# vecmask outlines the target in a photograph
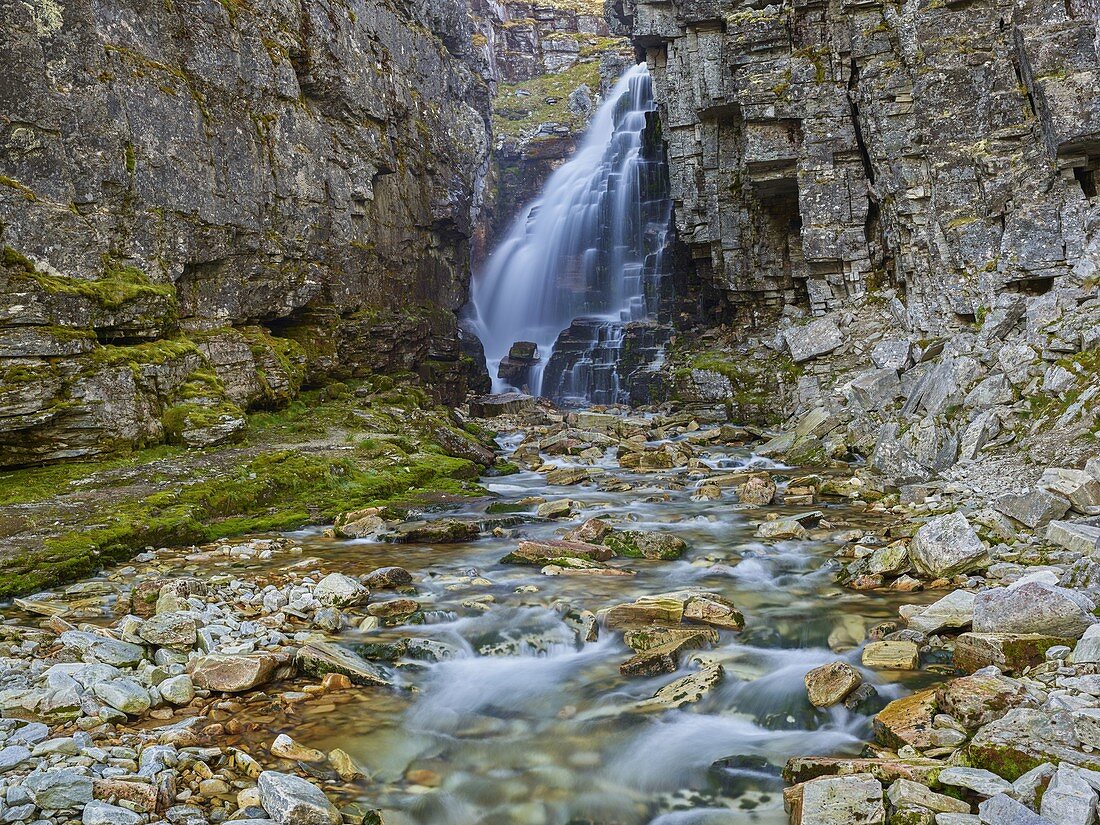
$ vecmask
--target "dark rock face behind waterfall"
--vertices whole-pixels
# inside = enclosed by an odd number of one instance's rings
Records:
[[[668,151],[677,228],[704,277],[723,290],[742,319],[757,323],[793,304],[818,314],[857,304],[865,294],[885,285],[897,288],[913,330],[940,333],[974,318],[1001,291],[1034,292],[1067,274],[1086,251],[1090,227],[1097,222],[1097,169],[1100,162],[1100,87],[1095,3],[985,0],[967,3],[802,2],[747,5],[719,0],[616,0],[609,5],[612,18],[648,56]]]
[[[6,299],[0,317],[0,465],[76,456],[169,439],[198,444],[221,440],[242,426],[242,409],[287,400],[302,382],[389,368],[419,371],[453,401],[465,392],[455,313],[467,298],[469,246],[488,163],[489,94],[465,2],[374,0],[240,3],[205,0],[120,3],[1,3],[0,52],[0,245],[6,249],[0,279]]]

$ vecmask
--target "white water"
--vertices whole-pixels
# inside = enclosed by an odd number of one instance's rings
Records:
[[[653,310],[647,300],[646,279],[658,277],[668,211],[662,198],[656,214],[647,198],[657,165],[643,157],[643,136],[647,113],[654,109],[650,80],[645,63],[628,69],[598,110],[576,155],[549,178],[540,196],[516,217],[507,235],[475,278],[471,289],[475,329],[484,346],[488,368],[496,393],[509,387],[496,373],[514,341],[536,342],[542,360],[532,369],[529,390],[536,394],[548,391],[544,373],[559,334],[578,318],[595,318],[607,324],[571,376],[553,376],[554,392],[582,395],[593,384],[592,371],[602,368],[607,377],[596,378],[610,395],[617,395],[616,352],[622,340],[622,323],[649,318]]]

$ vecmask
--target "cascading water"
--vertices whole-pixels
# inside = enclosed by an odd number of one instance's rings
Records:
[[[645,145],[647,114],[655,109],[649,74],[644,63],[627,70],[598,110],[576,155],[549,178],[540,196],[515,219],[508,234],[475,279],[472,291],[473,323],[484,348],[495,391],[526,385],[531,392],[563,400],[571,399],[610,403],[626,400],[619,372],[624,330],[630,322],[652,320],[656,310],[656,286],[662,274],[662,251],[666,245],[671,207],[667,192],[667,171],[661,150]],[[507,357],[514,344],[522,341],[538,345],[534,356],[527,347],[519,365]]]

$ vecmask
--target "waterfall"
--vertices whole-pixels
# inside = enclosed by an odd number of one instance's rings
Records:
[[[648,69],[643,62],[627,71],[602,103],[574,157],[551,175],[539,197],[517,216],[503,240],[474,279],[472,290],[473,325],[483,345],[495,392],[527,385],[531,392],[558,399],[610,403],[627,400],[620,373],[624,336],[630,322],[652,321],[656,311],[656,284],[662,274],[662,251],[666,244],[671,209],[663,152],[644,145],[647,114],[655,109]]]

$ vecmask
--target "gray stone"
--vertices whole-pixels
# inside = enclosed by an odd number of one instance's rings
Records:
[[[1027,381],[1031,368],[1037,357],[1035,350],[1026,344],[1006,344],[997,351],[997,357],[998,363],[1006,376],[1013,385],[1019,386]]]
[[[803,326],[796,326],[786,329],[783,334],[792,359],[797,363],[812,359],[833,351],[843,344],[844,338],[835,321],[827,318],[819,318]]]
[[[920,527],[911,541],[909,551],[913,566],[924,575],[935,578],[951,576],[976,570],[988,565],[989,558],[983,545],[964,515],[960,513],[953,513],[932,519]]]
[[[331,607],[350,607],[365,602],[369,596],[369,590],[357,580],[349,576],[338,573],[330,573],[318,582],[314,590],[314,597],[323,605]]]
[[[143,623],[138,631],[141,638],[147,642],[154,645],[182,651],[190,650],[197,642],[197,624],[194,618],[186,614],[177,612],[156,613]]]
[[[882,785],[870,774],[854,774],[849,776],[821,777],[801,784],[802,814],[800,825],[836,825],[843,822],[852,825],[884,825],[886,818]]]
[[[1066,549],[1080,554],[1089,555],[1100,551],[1100,525],[1095,525],[1069,521],[1052,521],[1047,527],[1045,535],[1047,540]]]
[[[1097,793],[1087,780],[1083,778],[1079,770],[1070,765],[1062,764],[1058,768],[1042,797],[1040,812],[1042,816],[1060,825],[1094,825],[1096,818]]]
[[[1004,794],[999,794],[979,804],[978,814],[980,822],[984,825],[1061,825],[1033,812],[1012,798]]]
[[[23,785],[37,806],[44,809],[70,809],[82,807],[93,800],[93,783],[91,777],[74,770],[62,769],[55,769],[29,775]]]
[[[95,696],[108,705],[129,715],[139,715],[149,710],[151,703],[151,698],[147,690],[135,681],[128,679],[117,679],[111,681],[95,683],[92,690]]]
[[[1009,404],[1015,399],[1012,387],[1005,375],[998,374],[986,378],[979,382],[967,395],[964,400],[964,405],[969,408],[986,409],[993,406]]]
[[[965,767],[953,767],[946,768],[937,777],[937,781],[942,785],[966,788],[982,796],[991,797],[1001,793],[1009,793],[1014,789],[1011,783],[988,770]]]
[[[1074,648],[1072,654],[1072,663],[1077,664],[1095,664],[1100,663],[1100,624],[1093,624],[1088,627]]]
[[[891,369],[897,371],[907,369],[912,363],[912,346],[908,340],[884,340],[874,345],[871,351],[871,360],[878,369]]]
[[[852,381],[850,385],[850,390],[853,400],[866,411],[880,411],[902,396],[902,389],[897,369],[887,368],[873,370],[863,373]]]
[[[1082,470],[1059,468],[1050,468],[1045,470],[1039,484],[1048,491],[1066,498],[1074,510],[1089,515],[1100,515],[1100,482],[1087,472]]]
[[[320,789],[305,780],[295,776],[268,770],[261,773],[258,780],[258,788],[262,806],[272,818],[281,825],[340,825],[342,821],[341,815]]]
[[[1002,633],[1039,634],[1069,638],[1078,638],[1096,621],[1092,614],[1096,606],[1088,597],[1062,587],[1032,581],[1003,588],[991,588],[977,594],[974,604],[973,628],[976,633]]]
[[[164,700],[174,705],[184,705],[190,703],[195,695],[194,685],[191,676],[184,674],[164,679],[157,687]]]
[[[144,821],[141,815],[122,807],[110,804],[97,800],[93,800],[87,803],[82,813],[81,822],[85,825],[137,825]]]
[[[6,773],[16,767],[20,766],[31,758],[31,752],[27,747],[19,745],[10,745],[0,749],[0,774]]]
[[[144,649],[137,645],[105,637],[89,632],[72,630],[61,633],[60,640],[64,646],[74,648],[87,659],[118,667],[128,667],[140,663],[144,657]]]
[[[855,668],[845,662],[838,661],[814,668],[805,675],[804,679],[810,703],[816,707],[830,707],[842,701],[862,684],[862,676]]]
[[[1061,518],[1069,508],[1070,502],[1062,496],[1054,494],[1045,489],[1036,488],[1022,494],[1007,494],[996,499],[992,506],[998,511],[1032,528],[1043,526],[1054,520]]]
[[[893,807],[898,808],[909,806],[918,806],[937,812],[970,813],[970,805],[961,800],[933,792],[927,787],[917,782],[899,777],[887,788],[887,797]]]
[[[908,618],[909,627],[928,634],[935,633],[945,628],[959,629],[970,625],[973,619],[975,594],[969,591],[957,590],[952,592]]]
[[[319,641],[309,643],[298,650],[295,660],[298,667],[302,672],[316,676],[331,672],[341,673],[349,677],[354,683],[362,685],[386,685],[391,684],[385,673],[376,666],[349,649],[334,643]]]

